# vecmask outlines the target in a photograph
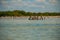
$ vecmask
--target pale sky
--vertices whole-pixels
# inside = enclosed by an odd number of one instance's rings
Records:
[[[22,10],[32,12],[60,12],[60,0],[0,0],[0,11],[4,11],[13,10]]]

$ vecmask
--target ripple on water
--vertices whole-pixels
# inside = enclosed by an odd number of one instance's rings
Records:
[[[0,19],[0,40],[59,40],[60,38],[60,27],[59,29],[60,25],[60,21],[59,23],[60,18],[59,20],[57,19],[53,19],[39,20],[29,20],[23,19],[25,20],[19,19],[21,20],[17,19],[13,19],[15,20],[9,19]]]

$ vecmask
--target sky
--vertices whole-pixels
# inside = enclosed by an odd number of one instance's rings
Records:
[[[0,11],[5,11],[12,10],[10,11],[15,10],[22,10],[30,12],[60,12],[60,0],[0,0]]]

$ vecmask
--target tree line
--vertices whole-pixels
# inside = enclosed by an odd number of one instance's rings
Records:
[[[26,12],[22,10],[15,10],[13,11],[0,11],[0,17],[3,16],[60,16],[60,11],[59,13],[55,12],[43,12],[45,13],[37,12],[39,13],[33,12]]]

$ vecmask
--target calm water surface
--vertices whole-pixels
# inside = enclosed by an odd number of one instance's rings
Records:
[[[49,18],[42,20],[29,20],[26,18],[17,18],[11,19],[13,18],[0,18],[0,40],[60,40],[60,18]]]

